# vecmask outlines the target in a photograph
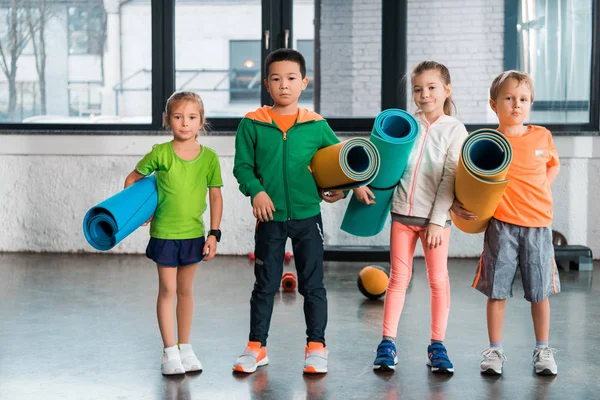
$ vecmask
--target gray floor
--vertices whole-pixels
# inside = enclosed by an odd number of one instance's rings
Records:
[[[481,350],[487,345],[484,296],[470,288],[476,260],[451,260],[452,303],[446,344],[457,372],[451,377],[432,375],[425,366],[426,347],[429,339],[429,295],[423,260],[416,260],[414,275],[399,328],[398,351],[400,362],[395,374],[375,374],[371,366],[380,337],[383,301],[367,301],[356,289],[356,277],[363,264],[327,263],[325,267],[329,302],[328,346],[330,353],[329,373],[325,376],[302,376],[304,327],[301,296],[287,293],[277,296],[269,345],[270,365],[249,376],[232,375],[231,365],[246,344],[249,324],[249,297],[253,282],[252,266],[242,257],[218,257],[215,261],[201,265],[196,278],[196,306],[192,343],[204,366],[204,373],[175,378],[161,376],[159,360],[161,345],[154,309],[157,281],[155,268],[144,256],[24,254],[0,254],[0,399],[394,399],[600,399],[600,292],[599,285],[600,263],[595,265],[595,286],[590,272],[561,271],[563,293],[552,298],[551,346],[557,348],[558,377],[536,377],[531,368],[530,357],[534,339],[528,304],[523,298],[519,278],[515,283],[515,298],[508,302],[504,344],[508,359],[503,377],[495,378],[480,376],[478,368]]]

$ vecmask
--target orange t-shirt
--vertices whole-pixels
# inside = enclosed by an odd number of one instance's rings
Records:
[[[275,123],[280,130],[285,133],[294,125],[298,117],[298,113],[293,114],[289,115],[282,115],[274,112],[269,107],[268,112],[271,117],[275,122]]]
[[[541,126],[529,125],[525,134],[521,136],[505,136],[511,144],[513,152],[513,158],[507,173],[508,185],[500,203],[493,217],[504,222],[526,227],[547,227],[551,225],[553,216],[552,207],[553,203],[550,185],[547,179],[547,168],[559,164],[559,158],[550,131]]]

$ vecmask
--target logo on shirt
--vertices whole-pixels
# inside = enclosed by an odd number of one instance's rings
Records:
[[[544,152],[543,154],[543,150],[535,150],[535,154],[538,158],[539,157],[543,156]]]

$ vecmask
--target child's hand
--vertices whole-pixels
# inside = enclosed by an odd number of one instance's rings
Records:
[[[427,227],[425,233],[426,245],[428,249],[434,249],[442,245],[442,233],[444,228],[438,225],[430,223]]]
[[[152,215],[149,220],[142,224],[142,226],[146,226],[150,224],[150,223],[153,219],[153,216],[155,215]]]
[[[377,203],[374,201],[375,197],[373,193],[367,186],[357,188],[353,189],[354,194],[357,199],[361,202],[368,205]]]
[[[450,210],[456,215],[462,219],[469,220],[475,220],[477,219],[477,215],[463,208],[462,204],[456,199],[455,199]]]
[[[256,218],[262,222],[267,222],[273,219],[273,212],[276,211],[273,203],[269,196],[266,192],[262,191],[255,196],[253,200],[253,214]]]
[[[333,203],[343,198],[345,196],[344,195],[343,191],[339,190],[330,190],[326,191],[321,189],[319,192],[320,197],[326,202],[331,203]]]
[[[208,261],[214,258],[215,254],[216,254],[217,242],[215,236],[209,235],[206,240],[203,250],[203,254],[206,256],[203,259],[203,261]]]

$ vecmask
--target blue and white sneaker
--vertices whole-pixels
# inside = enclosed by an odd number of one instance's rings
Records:
[[[455,371],[453,365],[449,359],[447,353],[445,346],[441,343],[433,343],[427,347],[428,357],[427,365],[431,367],[431,371],[434,373],[447,373],[451,374]]]
[[[377,353],[376,358],[374,362],[373,369],[381,371],[391,371],[395,370],[395,366],[398,362],[396,347],[394,343],[388,340],[384,340],[377,346]]]

